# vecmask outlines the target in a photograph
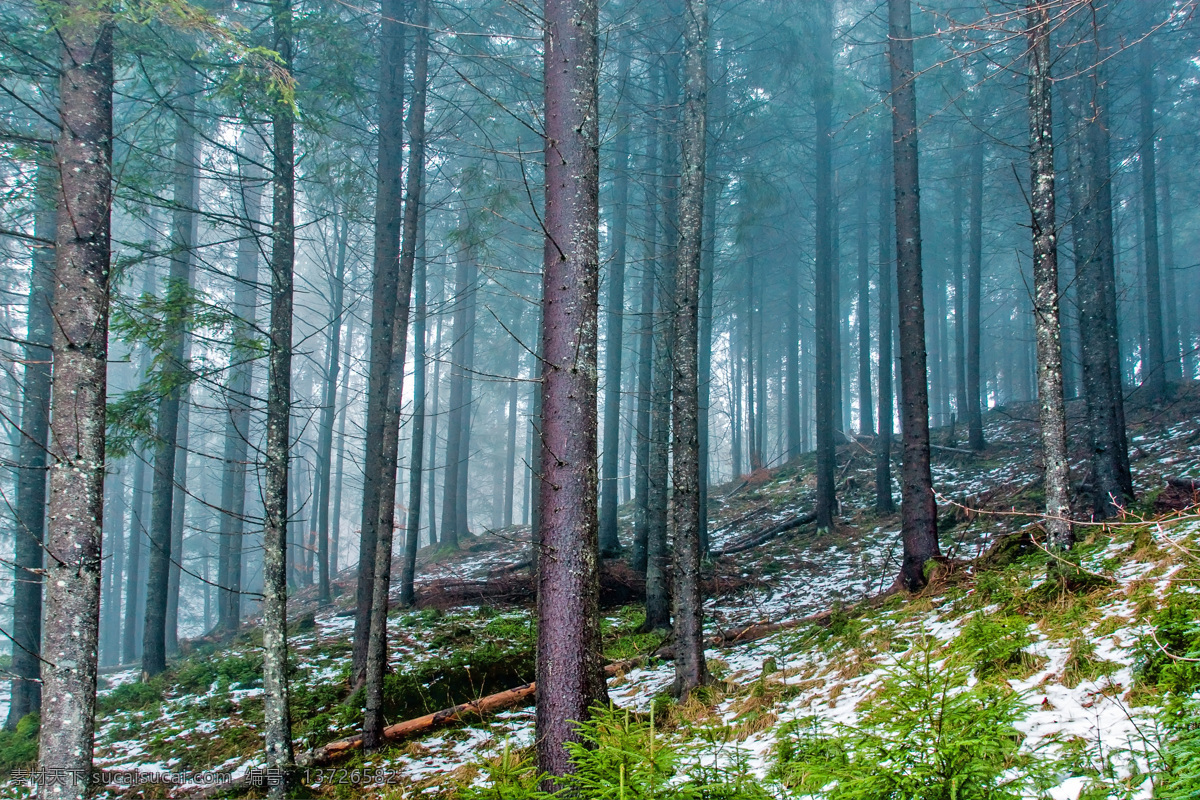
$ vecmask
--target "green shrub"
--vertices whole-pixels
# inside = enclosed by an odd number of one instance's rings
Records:
[[[1166,750],[1163,768],[1160,773],[1160,783],[1154,797],[1166,800],[1193,800],[1200,796],[1200,695],[1193,695],[1177,705],[1176,709],[1164,712],[1166,727],[1174,734],[1174,738]]]
[[[38,756],[38,737],[40,725],[40,718],[35,712],[21,718],[14,731],[0,730],[0,774],[9,775],[14,769],[31,767],[36,761]]]
[[[146,709],[162,701],[163,697],[163,689],[162,682],[158,680],[147,682],[137,681],[121,685],[98,700],[98,706],[101,711],[108,712],[119,710],[129,711]]]
[[[1020,617],[990,614],[979,612],[972,617],[955,642],[956,648],[966,656],[978,677],[982,679],[1004,676],[1012,672],[1030,668],[1034,663],[1034,657],[1024,650],[1033,642],[1028,631],[1028,623]]]
[[[922,640],[897,666],[890,668],[877,696],[873,697],[858,726],[836,725],[826,734],[812,722],[789,726],[777,746],[774,774],[792,786],[831,800],[1006,800],[1039,795],[1049,772],[1049,765],[1038,757],[1020,752],[1022,736],[1013,725],[1028,709],[1023,697],[1006,686],[980,682],[968,688],[972,665],[961,657],[950,657],[939,663],[934,643]]]

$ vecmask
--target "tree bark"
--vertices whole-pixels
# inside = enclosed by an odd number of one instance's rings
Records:
[[[42,786],[40,795],[47,798],[85,798],[90,794],[96,690],[105,436],[112,162],[113,27],[110,5],[66,1],[56,4],[56,33],[61,44],[59,99],[60,130],[54,156],[60,173],[55,251],[55,289],[51,309],[53,328],[48,518],[46,532],[45,618],[41,652],[42,706],[37,768],[64,772],[74,778]]]
[[[507,407],[505,420],[506,424],[506,447],[503,480],[503,493],[501,519],[501,527],[510,528],[514,522],[514,498],[516,478],[517,440],[521,359],[522,345],[515,337],[512,342],[512,359],[511,363],[512,378],[508,387]]]
[[[318,603],[325,606],[330,602],[329,518],[332,477],[332,457],[334,418],[337,412],[336,403],[341,354],[340,338],[342,325],[347,241],[350,221],[334,216],[334,232],[336,252],[336,265],[330,288],[330,333],[326,349],[325,370],[317,452],[317,476],[316,499],[318,550]]]
[[[837,502],[835,484],[836,463],[834,433],[836,416],[840,418],[835,372],[841,354],[835,349],[835,329],[838,324],[834,291],[833,237],[833,176],[831,139],[833,91],[833,61],[832,46],[833,24],[831,0],[821,0],[815,12],[818,16],[813,94],[815,123],[816,221],[815,313],[816,317],[816,510],[818,528],[832,529]]]
[[[968,441],[971,449],[979,451],[986,447],[982,423],[982,409],[981,360],[982,236],[983,173],[984,167],[985,145],[981,136],[976,139],[969,155],[969,170],[970,214],[968,224],[968,246],[966,330],[967,349],[965,362],[966,376],[966,420],[968,428]]]
[[[353,675],[361,676],[366,665],[372,603],[375,556],[383,474],[383,443],[390,387],[394,326],[398,293],[401,215],[401,171],[403,126],[404,30],[404,0],[381,0],[380,72],[378,94],[379,120],[371,329],[371,349],[368,370],[367,405],[362,508],[353,655]]]
[[[635,458],[637,471],[634,489],[635,500],[634,543],[631,563],[635,571],[644,576],[647,570],[650,502],[650,469],[651,423],[653,400],[654,330],[657,271],[657,229],[655,177],[660,167],[658,163],[658,126],[654,120],[648,122],[643,172],[647,177],[644,186],[645,201],[644,205],[643,258],[639,312],[639,335],[637,373],[637,407],[635,425],[636,451]]]
[[[1140,146],[1139,159],[1141,174],[1144,252],[1147,350],[1143,363],[1143,388],[1150,402],[1159,402],[1166,396],[1168,371],[1164,336],[1162,282],[1160,276],[1160,262],[1157,183],[1155,143],[1157,138],[1155,112],[1156,89],[1154,71],[1154,52],[1146,43],[1139,48],[1139,98]]]
[[[121,628],[121,602],[124,573],[125,550],[124,543],[126,506],[123,468],[108,472],[112,482],[106,494],[105,528],[108,532],[111,562],[111,573],[107,597],[107,607],[103,606],[104,598],[102,598],[101,639],[104,643],[101,663],[104,667],[120,664]],[[43,302],[49,302],[48,296]]]
[[[937,536],[936,508],[930,468],[929,413],[922,270],[921,225],[919,198],[918,129],[910,0],[889,0],[889,56],[892,76],[893,164],[895,173],[897,288],[900,310],[900,336],[903,456],[902,469],[902,537],[905,551],[898,583],[911,592],[925,586],[924,565],[940,553]]]
[[[342,497],[346,477],[345,472],[346,435],[345,429],[349,403],[351,359],[354,340],[354,316],[350,314],[346,327],[344,354],[344,363],[341,370],[342,374],[341,400],[338,406],[338,440],[336,470],[337,479],[334,484],[331,517],[331,534],[329,568],[332,577],[338,575],[340,564],[340,541]]]
[[[1044,466],[1044,486],[1046,501],[1046,526],[1053,548],[1067,550],[1074,543],[1070,520],[1070,482],[1060,334],[1052,101],[1049,3],[1044,0],[1034,0],[1026,8],[1029,69],[1029,117],[1031,174],[1030,187],[1033,246],[1034,302],[1037,357],[1038,403]]]
[[[284,780],[268,789],[271,800],[284,800],[294,766],[289,705],[286,562],[291,384],[294,251],[294,120],[291,105],[276,96],[273,111],[273,202],[271,259],[271,300],[269,330],[266,434],[263,503],[264,507],[262,632],[263,638],[264,730],[267,767],[282,771]],[[290,71],[292,55],[292,21],[291,0],[272,0],[271,8],[275,51],[279,54],[284,69]]]
[[[617,522],[619,447],[625,280],[626,238],[629,187],[628,166],[629,137],[627,120],[622,112],[618,112],[618,127],[613,146],[614,168],[612,238],[612,253],[608,274],[607,317],[605,355],[605,387],[600,497],[600,551],[602,557],[615,557],[621,553]],[[618,78],[621,91],[625,91],[629,81],[631,43],[622,40],[620,47]]]
[[[861,435],[872,436],[875,430],[872,397],[870,309],[869,236],[867,212],[868,204],[867,200],[869,183],[865,176],[859,191],[856,250],[858,259],[857,304],[856,314],[858,325],[858,367],[859,431]]]
[[[239,207],[237,213],[241,227],[237,250],[233,306],[235,321],[229,378],[225,390],[228,406],[228,416],[225,422],[223,461],[225,474],[221,484],[221,510],[219,526],[217,628],[223,632],[236,632],[241,620],[242,559],[249,431],[253,369],[260,252],[257,228],[261,211],[263,177],[257,164],[262,160],[263,149],[260,137],[253,130],[245,129],[242,135],[242,145],[246,152],[239,162],[241,173]]]
[[[596,452],[596,363],[599,267],[598,262],[598,15],[595,0],[544,0],[545,182],[543,304],[543,383],[539,545],[537,679],[542,691],[538,694],[536,730],[538,768],[552,779],[573,769],[564,743],[579,740],[576,723],[587,719],[592,704],[608,701],[600,650],[598,598],[598,544]]]
[[[40,659],[42,630],[43,552],[45,529],[48,437],[50,421],[52,346],[54,322],[51,309],[54,293],[54,248],[46,243],[56,237],[59,179],[51,153],[41,152],[37,164],[37,190],[34,233],[39,241],[33,242],[22,382],[21,424],[18,457],[14,567],[12,678],[6,728],[13,731],[21,718],[41,709]],[[111,618],[118,619],[120,572],[113,571],[117,591],[110,590],[110,597],[118,598]],[[119,541],[123,531],[120,526],[110,530],[110,541]],[[115,648],[118,644],[115,630],[105,642]]]
[[[894,200],[894,173],[889,169],[891,158],[890,136],[880,136],[880,183],[878,220],[879,340],[878,401],[878,434],[876,440],[875,465],[876,496],[875,507],[879,514],[891,514],[895,511],[892,488],[891,454],[894,422],[893,347],[894,334],[892,277],[894,268],[893,247],[895,209]]]
[[[197,151],[195,137],[195,74],[186,64],[180,82],[180,96],[176,102],[173,205],[170,268],[165,289],[165,307],[162,379],[165,391],[158,408],[153,453],[154,476],[151,503],[146,615],[143,636],[142,675],[148,677],[161,673],[166,667],[168,585],[172,553],[171,523],[175,489],[176,450],[183,388],[189,381],[186,359],[187,325],[190,315],[192,270],[191,265],[196,219],[194,211],[198,200],[196,172]]]
[[[181,566],[184,560],[184,533],[186,521],[186,507],[190,420],[190,412],[188,406],[190,390],[185,386],[181,391],[181,404],[175,457],[174,484],[170,532],[172,557],[170,562],[168,579],[165,639],[167,656],[178,653],[178,616],[182,570]],[[190,357],[190,346],[185,352],[185,361]]]
[[[703,602],[700,583],[701,554],[698,343],[700,284],[706,168],[708,6],[706,0],[684,0],[684,99],[681,141],[679,215],[679,238],[675,286],[673,428],[673,490],[672,509],[674,534],[673,629],[676,655],[673,693],[684,698],[695,688],[708,682],[703,635]]]

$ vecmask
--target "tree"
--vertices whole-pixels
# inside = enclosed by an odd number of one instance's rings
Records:
[[[42,642],[42,719],[39,736],[39,770],[63,770],[73,779],[43,786],[44,797],[82,799],[90,793],[96,690],[104,467],[112,170],[113,22],[109,5],[65,0],[52,7],[62,48],[59,93],[59,138],[54,152],[60,175],[55,253],[55,289],[50,311],[53,318],[51,404],[48,521],[46,543],[45,620]]]
[[[675,286],[673,401],[673,485],[674,561],[673,604],[675,655],[674,694],[684,696],[709,680],[704,656],[703,609],[700,582],[701,553],[698,346],[700,267],[702,246],[706,163],[708,9],[706,0],[684,0],[684,102],[681,138],[678,257]]]
[[[840,420],[840,412],[835,412],[837,389],[834,373],[836,361],[840,359],[834,341],[838,323],[834,290],[832,124],[833,84],[833,60],[832,47],[833,25],[831,0],[822,0],[816,6],[817,22],[815,68],[813,80],[813,94],[815,126],[816,212],[815,322],[816,337],[816,434],[817,468],[816,511],[818,528],[832,529],[837,502],[835,485],[836,457],[834,437],[836,415]]]
[[[42,621],[42,577],[46,506],[47,456],[51,386],[52,343],[54,322],[51,311],[55,280],[53,263],[54,250],[44,242],[54,240],[56,230],[58,178],[51,152],[40,151],[37,165],[37,204],[34,233],[39,240],[32,249],[24,371],[22,380],[21,431],[17,485],[17,520],[14,553],[14,617],[10,702],[6,727],[12,731],[25,714],[38,712],[41,706],[40,661]],[[109,533],[111,538],[120,539],[120,528]]]
[[[918,127],[910,0],[889,0],[889,26],[888,49],[891,71],[896,220],[897,286],[899,304],[903,455],[901,471],[903,561],[897,583],[912,592],[926,585],[925,562],[940,555],[937,537],[937,519],[930,464],[927,373],[923,292],[918,156]]]
[[[266,433],[263,502],[264,507],[262,632],[263,642],[264,728],[267,766],[281,771],[285,779],[270,788],[269,795],[275,800],[285,798],[294,765],[289,706],[287,627],[287,541],[289,450],[291,389],[294,246],[294,121],[292,99],[283,89],[275,89],[273,98],[272,129],[273,191],[270,270],[271,276]],[[274,48],[285,70],[290,71],[292,58],[292,20],[291,0],[271,0]]]
[[[983,450],[986,445],[982,425],[981,364],[982,232],[983,178],[985,154],[985,144],[982,136],[978,134],[969,154],[970,210],[968,224],[968,260],[966,288],[967,297],[966,320],[966,357],[965,370],[968,436],[969,446],[975,451]]]
[[[893,513],[891,458],[894,417],[893,356],[894,324],[892,315],[893,307],[892,287],[895,207],[894,202],[894,176],[888,169],[891,155],[886,136],[880,136],[880,162],[883,167],[880,172],[878,224],[879,308],[879,371],[878,376],[878,432],[876,440],[876,510],[883,515]]]
[[[318,602],[324,605],[330,603],[329,519],[332,478],[332,458],[334,419],[337,409],[336,399],[341,357],[340,343],[344,302],[346,255],[349,221],[334,217],[335,272],[331,280],[330,331],[325,360],[325,372],[322,399],[317,458],[317,485],[315,491],[317,505],[318,567]]]
[[[1037,0],[1026,7],[1029,72],[1029,116],[1031,172],[1030,187],[1033,245],[1034,311],[1036,331],[1039,418],[1044,464],[1044,487],[1046,498],[1046,526],[1053,548],[1064,550],[1071,546],[1069,466],[1060,333],[1054,154],[1051,85],[1050,23],[1049,2]]]
[[[598,598],[598,536],[596,472],[596,364],[599,268],[598,261],[598,15],[595,0],[544,0],[545,189],[542,354],[543,378],[538,587],[536,744],[539,768],[551,777],[565,775],[572,767],[564,743],[580,739],[575,723],[587,719],[592,704],[608,699],[601,664]]]
[[[1152,403],[1160,400],[1166,395],[1168,370],[1164,335],[1162,284],[1160,277],[1160,265],[1157,180],[1155,144],[1157,136],[1155,121],[1156,90],[1154,71],[1154,51],[1144,42],[1139,49],[1139,125],[1141,181],[1141,200],[1145,257],[1146,337],[1147,351],[1143,360],[1143,388]]]

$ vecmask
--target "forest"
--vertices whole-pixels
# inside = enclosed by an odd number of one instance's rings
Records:
[[[0,0],[0,797],[522,800],[1183,800],[1200,796],[1200,190],[1187,163],[1200,156],[1200,2],[1184,0]]]

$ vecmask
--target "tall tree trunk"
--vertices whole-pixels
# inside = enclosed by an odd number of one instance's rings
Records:
[[[872,400],[871,359],[869,247],[869,230],[867,212],[868,205],[869,183],[865,176],[859,192],[856,247],[858,259],[857,303],[856,315],[858,324],[858,366],[859,430],[860,434],[869,436],[874,434],[874,412]]]
[[[1174,239],[1174,226],[1172,202],[1171,155],[1169,147],[1164,143],[1160,182],[1162,225],[1162,274],[1164,285],[1165,314],[1166,366],[1168,380],[1178,382],[1183,381],[1183,364],[1181,350],[1181,334],[1177,309],[1184,306],[1186,295],[1182,298],[1176,293]]]
[[[472,261],[474,257],[472,252],[473,244],[466,242],[460,245],[455,267],[455,306],[452,327],[449,409],[442,506],[442,544],[456,550],[459,545],[459,536],[465,521],[459,519],[462,474],[461,463],[466,457],[465,434],[467,422],[467,354],[469,335]],[[469,238],[469,213],[464,209],[460,214],[461,228]]]
[[[965,363],[966,375],[966,417],[969,447],[975,451],[983,450],[986,446],[982,423],[983,392],[986,387],[981,384],[982,323],[981,318],[982,280],[982,216],[985,146],[982,136],[978,136],[972,147],[969,156],[969,170],[970,214],[968,224],[968,246],[966,332],[967,347]]]
[[[895,511],[892,488],[891,454],[894,422],[893,349],[894,332],[893,307],[893,288],[894,260],[893,256],[895,207],[894,202],[894,174],[891,169],[890,136],[880,136],[880,177],[878,219],[879,343],[878,399],[878,431],[875,456],[876,488],[875,508],[879,514],[891,514]]]
[[[599,537],[601,557],[616,557],[620,551],[617,522],[619,447],[625,280],[626,236],[629,191],[628,160],[629,138],[627,120],[619,114],[613,148],[614,168],[612,237],[612,251],[608,279],[603,435],[601,472]],[[629,81],[631,42],[621,41],[617,79],[623,92]]]
[[[438,543],[435,496],[437,471],[436,467],[437,453],[438,431],[440,416],[440,394],[443,328],[444,314],[439,313],[437,321],[433,350],[432,395],[429,402],[429,412],[431,419],[429,438],[429,453],[427,471],[429,478],[428,484],[427,503],[429,511],[429,537],[431,546]],[[441,282],[441,299],[444,306],[445,284],[444,278]]]
[[[238,159],[241,172],[239,206],[235,211],[242,227],[237,248],[233,308],[235,321],[229,378],[225,390],[228,406],[228,416],[225,422],[223,461],[224,477],[221,483],[221,512],[219,521],[217,627],[222,632],[236,632],[241,618],[242,560],[250,413],[253,370],[260,250],[257,232],[261,210],[263,177],[257,164],[261,161],[263,149],[260,138],[253,130],[244,130],[241,143],[246,152]]]
[[[54,321],[51,310],[54,293],[54,249],[45,242],[56,240],[58,176],[51,153],[39,153],[37,165],[37,190],[34,232],[39,241],[33,243],[29,289],[18,459],[14,561],[14,615],[12,635],[12,678],[6,727],[11,731],[25,714],[38,712],[41,706],[40,661],[42,628],[43,560],[46,506],[47,452],[50,419],[52,348]],[[123,532],[120,527],[110,530],[110,541],[119,541]],[[118,619],[119,590],[109,595],[118,598],[111,618]],[[106,642],[115,649],[118,644],[115,630]],[[114,571],[117,586],[122,572]]]
[[[713,301],[715,262],[717,201],[724,182],[711,176],[717,153],[717,142],[712,125],[706,125],[708,140],[706,150],[706,171],[707,185],[704,197],[703,247],[700,266],[699,349],[698,379],[699,383],[699,447],[700,469],[700,543],[702,556],[707,557],[710,549],[708,523],[710,472],[712,461],[710,445],[710,415],[712,386],[713,314]],[[721,113],[725,106],[726,84],[718,81],[714,101],[709,102],[709,119],[716,113]],[[798,402],[794,413],[799,414]],[[797,417],[796,426],[798,432],[799,422]]]
[[[746,449],[750,472],[762,468],[762,457],[758,435],[755,368],[756,317],[755,270],[755,255],[751,253],[746,256],[746,280],[745,284],[746,298],[745,328],[746,338],[744,343],[746,395],[745,399]]]
[[[573,769],[564,743],[580,740],[576,723],[586,720],[594,703],[608,701],[601,663],[598,598],[598,533],[596,485],[596,370],[598,298],[598,15],[595,0],[544,0],[545,179],[545,231],[543,293],[543,381],[539,545],[543,553],[538,570],[537,716],[536,731],[538,769],[552,778]]]
[[[294,765],[289,704],[286,561],[292,344],[294,244],[294,120],[291,106],[277,97],[273,109],[273,198],[271,268],[271,299],[269,329],[267,406],[263,503],[264,507],[262,632],[263,640],[264,728],[267,767],[281,771],[284,779],[267,790],[271,800],[282,800],[286,796]],[[290,72],[292,56],[292,21],[291,0],[272,0],[274,49],[280,56],[283,68]]]
[[[1150,402],[1160,401],[1166,395],[1168,371],[1164,338],[1162,283],[1160,276],[1160,261],[1158,215],[1158,199],[1155,145],[1157,136],[1155,114],[1156,88],[1154,70],[1154,51],[1145,42],[1139,49],[1139,100],[1141,188],[1141,201],[1143,217],[1147,351],[1143,366],[1143,388]]]
[[[1070,131],[1069,138],[1070,188],[1080,323],[1083,380],[1091,454],[1092,513],[1099,519],[1111,517],[1132,494],[1124,421],[1113,260],[1111,193],[1109,188],[1108,131],[1098,68],[1099,49],[1090,26],[1085,32],[1077,56],[1084,67],[1079,77],[1066,83],[1065,89]]]
[[[334,418],[337,412],[336,402],[341,355],[340,341],[343,311],[346,254],[349,222],[334,215],[336,257],[335,273],[331,282],[330,317],[330,332],[327,347],[317,454],[317,479],[316,494],[318,569],[318,603],[324,606],[330,602],[329,518],[332,477],[332,457]]]
[[[175,476],[176,450],[183,388],[189,381],[186,360],[187,324],[191,314],[192,249],[194,244],[198,193],[196,174],[197,150],[195,138],[195,73],[186,64],[180,80],[180,96],[176,102],[173,206],[170,269],[165,288],[165,330],[163,377],[165,392],[158,406],[153,453],[154,478],[151,503],[146,615],[143,640],[142,675],[148,677],[161,673],[166,667],[168,585],[172,553],[171,523],[176,481]]]
[[[125,468],[109,472],[112,482],[106,496],[106,529],[109,533],[111,564],[111,579],[108,589],[108,605],[102,616],[102,638],[104,642],[102,665],[109,666],[120,664],[122,583],[124,576],[125,549],[124,544],[126,505],[124,479]],[[48,295],[43,302],[49,302]]]
[[[921,225],[919,199],[918,132],[910,0],[889,0],[889,56],[892,76],[893,154],[896,188],[897,288],[900,310],[900,330],[903,456],[902,469],[902,532],[904,556],[898,583],[912,592],[925,586],[924,564],[940,554],[937,536],[936,508],[930,466],[927,370],[925,340],[925,318],[922,285]]]
[[[479,281],[478,253],[473,247],[470,256],[466,302],[465,339],[462,352],[462,388],[460,457],[457,461],[458,473],[456,500],[457,538],[461,540],[469,535],[468,496],[472,429],[474,406],[473,394],[477,306],[477,292]]]
[[[516,469],[517,441],[521,356],[522,346],[519,340],[514,338],[512,344],[513,351],[511,364],[512,378],[508,387],[506,419],[506,445],[503,487],[503,507],[501,517],[501,525],[505,528],[512,527],[514,520],[514,500]]]
[[[674,694],[684,696],[709,680],[704,654],[703,605],[700,582],[701,549],[698,348],[700,269],[702,254],[706,162],[708,9],[706,0],[685,0],[684,21],[684,103],[681,135],[679,231],[675,293],[673,403],[673,494],[674,562],[673,603],[675,659]]]
[[[341,370],[342,376],[341,400],[338,406],[339,412],[337,437],[338,441],[336,469],[337,479],[334,483],[331,517],[331,534],[329,568],[332,577],[339,573],[340,559],[340,543],[342,497],[346,477],[345,472],[346,437],[345,429],[348,413],[350,387],[351,357],[353,350],[355,317],[350,315],[347,322],[344,351],[344,362]]]
[[[180,595],[181,569],[184,559],[184,536],[186,517],[187,480],[190,424],[189,389],[185,386],[181,391],[181,406],[175,460],[175,483],[172,502],[172,512],[170,532],[172,557],[170,563],[168,580],[165,641],[167,655],[173,655],[178,652],[178,615]]]
[[[39,794],[47,798],[85,798],[90,794],[96,690],[105,440],[106,379],[109,295],[113,66],[113,29],[110,5],[64,1],[56,4],[56,33],[61,45],[59,100],[60,130],[54,158],[61,172],[57,207],[70,212],[58,215],[55,242],[55,291],[51,306],[53,325],[49,481],[46,538],[45,610],[41,654],[42,706],[37,768],[81,776],[79,780],[46,783]]]
[[[816,495],[815,506],[818,528],[832,529],[837,502],[835,484],[836,459],[834,433],[840,426],[835,418],[840,418],[835,371],[841,355],[835,347],[835,331],[838,324],[834,283],[833,224],[833,176],[831,139],[833,91],[832,16],[832,0],[821,0],[815,12],[818,16],[813,97],[815,109],[816,233],[815,303],[816,327]]]
[[[1026,8],[1029,69],[1029,109],[1033,259],[1039,419],[1044,463],[1044,486],[1046,501],[1046,527],[1054,549],[1068,550],[1073,542],[1070,514],[1069,464],[1060,336],[1053,126],[1051,84],[1050,16],[1048,0],[1034,0]]]
[[[401,216],[401,168],[402,164],[404,47],[404,0],[381,0],[380,72],[378,94],[379,120],[371,329],[371,347],[368,373],[366,431],[363,477],[363,492],[353,653],[353,675],[361,676],[366,665],[372,603],[377,530],[382,495],[384,438],[392,371],[393,336],[398,294]]]
[[[650,469],[651,423],[653,400],[654,328],[657,273],[657,246],[658,228],[656,210],[655,176],[660,168],[658,161],[658,128],[652,120],[648,125],[643,172],[646,176],[644,209],[643,254],[639,313],[639,336],[637,370],[637,406],[635,426],[636,448],[636,461],[634,539],[632,566],[640,574],[645,575],[647,569],[650,501]]]
[[[135,453],[132,496],[133,506],[130,516],[127,550],[128,554],[123,631],[122,636],[121,661],[126,664],[133,663],[139,656],[137,631],[142,618],[138,611],[142,608],[145,594],[144,573],[141,562],[146,530],[146,463],[144,453]]]
[[[965,195],[962,175],[958,175],[954,183],[953,194],[953,252],[954,332],[955,406],[956,423],[964,421],[967,414],[968,405],[966,379],[966,346],[964,280],[964,241],[963,220]],[[958,445],[956,440],[951,446]]]

